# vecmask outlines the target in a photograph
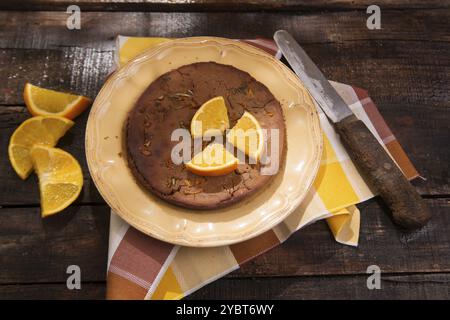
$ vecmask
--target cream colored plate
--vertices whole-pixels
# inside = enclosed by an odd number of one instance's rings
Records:
[[[322,151],[322,137],[317,114],[311,98],[296,76],[284,64],[262,51],[247,44],[226,39],[210,37],[196,37],[175,40],[162,44],[143,53],[118,70],[108,79],[98,95],[91,109],[86,131],[86,155],[91,175],[99,191],[112,209],[131,225],[149,235],[164,241],[176,244],[199,247],[218,246],[240,242],[258,235],[275,226],[289,215],[301,202],[311,185],[317,173]],[[231,65],[246,72],[267,86],[282,105],[287,124],[287,154],[285,170],[278,175],[273,183],[259,194],[230,207],[219,210],[201,211],[188,210],[171,205],[141,189],[134,180],[123,156],[122,144],[122,129],[128,113],[142,92],[159,76],[180,66],[202,61],[211,61]]]

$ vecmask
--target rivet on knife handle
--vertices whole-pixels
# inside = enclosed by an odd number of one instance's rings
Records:
[[[357,165],[361,172],[369,182],[373,188],[377,191],[391,210],[393,222],[407,229],[415,229],[424,226],[431,217],[431,214],[428,207],[416,190],[405,177],[401,171],[372,134],[362,121],[351,115],[336,123],[335,127],[341,138],[342,143],[345,145],[352,159]]]

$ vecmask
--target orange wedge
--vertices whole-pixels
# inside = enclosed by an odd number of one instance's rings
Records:
[[[26,120],[16,129],[10,139],[8,148],[9,158],[12,166],[16,172],[22,179],[26,179],[32,171],[33,167],[30,155],[30,149],[35,145],[44,145],[52,147],[56,145],[59,139],[66,133],[68,129],[72,127],[74,123],[70,120],[62,117],[52,116],[38,116]]]
[[[23,94],[25,102],[30,113],[35,116],[54,115],[64,117],[70,119],[74,119],[84,111],[91,103],[91,99],[83,96],[70,94],[42,88],[28,83],[26,83]]]
[[[227,108],[223,96],[219,96],[209,100],[202,105],[197,111],[192,119],[191,124],[191,134],[193,138],[210,137],[223,134],[225,130],[229,128],[229,121],[227,112]]]
[[[43,146],[34,146],[30,152],[34,168],[39,179],[39,185],[41,201],[41,215],[44,217],[54,214],[63,210],[76,200],[80,193],[83,185],[83,177],[81,168],[77,160],[70,154],[60,149]]]
[[[225,175],[233,171],[237,168],[238,164],[238,159],[232,154],[221,144],[215,143],[211,143],[201,152],[196,155],[186,164],[186,168],[190,171],[198,175],[205,176],[218,176]]]
[[[243,116],[239,119],[234,127],[228,132],[227,137],[227,141],[243,152],[247,155],[257,160],[259,159],[262,153],[264,145],[264,140],[262,130],[259,123],[256,119],[252,114],[248,112],[244,112]]]

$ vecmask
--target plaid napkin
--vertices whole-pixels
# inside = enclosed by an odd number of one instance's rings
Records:
[[[293,233],[306,225],[325,218],[336,241],[344,244],[356,246],[358,242],[360,219],[360,212],[354,205],[375,196],[354,166],[333,128],[324,114],[319,112],[320,120],[323,132],[324,150],[319,171],[311,189],[302,204],[279,225],[257,237],[234,245],[209,248],[196,248],[175,246],[146,236],[130,226],[112,211],[111,216],[107,284],[107,299],[179,299],[186,296],[207,284],[237,269],[244,263],[278,245],[284,241]],[[409,179],[416,178],[418,174],[365,90],[340,83],[329,81],[342,97],[359,119],[361,119],[390,154]],[[135,38],[119,36],[117,40],[116,66],[122,65],[145,49],[169,40],[164,38]],[[280,59],[281,55],[273,41],[264,39],[241,40],[258,47]]]

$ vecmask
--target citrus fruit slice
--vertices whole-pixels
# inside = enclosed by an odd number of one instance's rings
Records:
[[[28,83],[26,83],[23,94],[25,102],[30,113],[34,116],[53,115],[65,117],[69,119],[73,119],[83,112],[91,103],[91,99],[83,96],[70,94],[42,88]]]
[[[225,148],[222,144],[216,143],[210,143],[205,149],[194,156],[186,165],[187,169],[192,172],[199,175],[206,176],[218,176],[225,175],[233,171],[237,168],[238,164],[238,159]]]
[[[237,122],[235,126],[228,132],[227,137],[227,141],[232,144],[241,151],[247,155],[257,160],[259,159],[262,153],[264,144],[264,140],[262,130],[259,123],[254,116],[250,113],[246,111],[243,115]]]
[[[16,129],[10,139],[8,148],[9,158],[12,166],[16,172],[22,179],[26,179],[31,172],[33,167],[29,153],[32,146],[38,144],[52,147],[56,145],[58,141],[74,123],[70,120],[62,117],[54,116],[38,116],[26,120]]]
[[[61,149],[36,145],[31,149],[30,153],[35,171],[38,176],[41,202],[41,216],[45,217],[61,211],[70,205],[79,195],[81,191],[83,183],[83,177],[81,168],[77,160],[71,155]]]
[[[192,119],[191,124],[191,134],[193,138],[210,137],[223,134],[225,130],[229,128],[229,121],[227,112],[227,108],[223,96],[219,96],[209,100],[202,105],[197,111]]]

